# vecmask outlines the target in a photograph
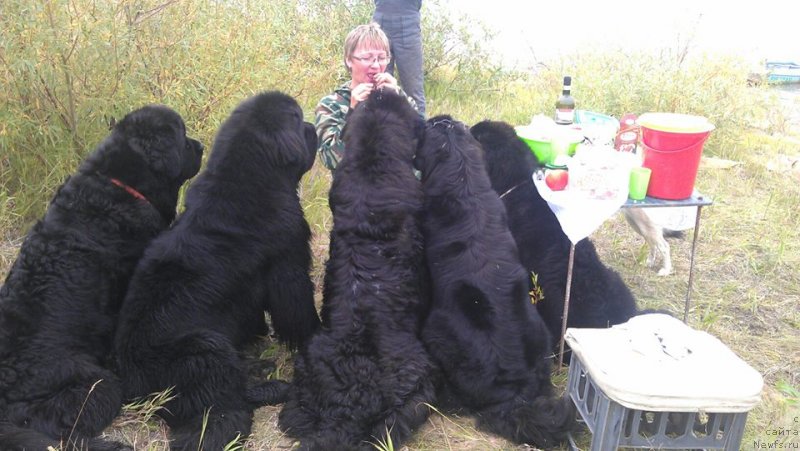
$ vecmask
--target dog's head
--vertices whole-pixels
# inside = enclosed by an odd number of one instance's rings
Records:
[[[79,172],[91,177],[102,177],[108,185],[118,184],[148,200],[159,212],[165,220],[170,221],[175,217],[179,188],[201,168],[203,147],[197,140],[187,137],[184,121],[178,113],[163,105],[148,105],[131,112],[113,126],[111,133],[81,165]]]
[[[88,174],[97,174],[119,182],[139,192],[159,209],[165,218],[171,219],[174,215],[178,191],[185,181],[197,174],[201,166],[203,145],[195,139],[187,137],[184,121],[178,113],[163,105],[149,105],[133,111],[114,125],[110,136],[103,141],[81,167],[81,172]]]
[[[381,151],[392,152],[389,156],[398,157],[411,162],[424,137],[424,121],[414,109],[403,95],[393,89],[381,89],[372,92],[365,101],[361,102],[349,114],[342,135],[348,155],[352,150],[363,153],[359,149],[370,152],[375,156]],[[376,148],[380,143],[381,149]]]
[[[513,127],[505,122],[485,120],[474,125],[470,130],[471,134],[478,140],[483,148],[486,166],[494,190],[500,192],[504,192],[511,187],[530,178],[535,170],[540,166],[536,158],[525,143],[517,135]]]
[[[303,120],[303,111],[294,98],[278,91],[266,91],[253,96],[240,103],[221,127],[218,133],[209,165],[215,165],[214,160],[224,158],[249,159],[251,164],[261,165],[262,169],[272,168],[295,175],[298,179],[313,166],[317,147],[317,136],[313,125]]]
[[[115,125],[112,134],[117,136],[136,154],[144,159],[148,166],[157,172],[180,184],[197,174],[201,166],[203,146],[200,142],[187,136],[184,121],[178,113],[164,105],[149,105],[131,112]],[[112,163],[121,163],[118,160]]]
[[[449,115],[440,115],[431,118],[426,122],[424,143],[417,153],[414,163],[415,167],[421,171],[425,180],[439,168],[450,170],[470,170],[466,167],[473,167],[477,162],[482,165],[481,154],[482,150],[480,146],[470,134],[467,126],[463,123],[454,119]]]

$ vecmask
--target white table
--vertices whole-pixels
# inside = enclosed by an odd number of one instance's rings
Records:
[[[614,198],[599,200],[580,198],[567,192],[551,192],[542,179],[533,174],[534,184],[542,197],[556,216],[564,232],[571,241],[567,275],[559,352],[559,368],[563,366],[564,336],[566,332],[574,259],[575,244],[589,235],[606,220],[622,208],[655,208],[686,207],[693,206],[697,208],[690,260],[689,273],[685,300],[683,322],[687,323],[693,279],[693,269],[700,224],[701,208],[713,204],[712,199],[695,191],[689,198],[678,200],[666,200],[649,197],[639,201],[628,199],[626,193],[621,192]]]
[[[690,299],[693,281],[693,274],[694,262],[700,226],[701,212],[702,207],[712,205],[713,200],[709,197],[695,191],[692,196],[686,199],[678,200],[668,200],[653,198],[648,196],[643,200],[639,201],[628,199],[624,205],[620,208],[656,208],[687,207],[692,206],[697,208],[697,211],[693,233],[687,288],[685,299],[684,313],[683,320],[685,324],[688,320],[688,314],[690,306]]]

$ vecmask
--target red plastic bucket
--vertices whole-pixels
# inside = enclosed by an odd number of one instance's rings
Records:
[[[692,194],[701,157],[703,145],[710,132],[701,139],[696,141],[690,146],[675,150],[658,150],[643,142],[643,166],[652,170],[647,192],[648,196],[661,199],[676,200],[688,198]]]
[[[694,186],[704,144],[714,127],[705,117],[671,113],[646,113],[636,120],[642,129],[643,165],[652,171],[647,193],[651,197],[672,200],[684,199],[691,196]]]

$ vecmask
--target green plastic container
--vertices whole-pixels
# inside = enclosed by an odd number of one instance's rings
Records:
[[[515,128],[518,137],[525,142],[541,164],[552,164],[557,156],[552,147],[550,140],[546,140],[541,137],[534,137],[535,133],[525,126],[521,126]],[[578,144],[584,139],[581,133],[573,130],[574,134],[572,141],[568,147],[567,154],[570,156],[574,155]]]

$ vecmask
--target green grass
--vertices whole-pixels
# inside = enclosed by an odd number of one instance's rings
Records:
[[[718,127],[704,147],[704,156],[732,160],[738,164],[724,169],[702,164],[696,186],[715,201],[702,212],[689,325],[715,335],[764,376],[765,385],[761,403],[749,414],[744,443],[773,441],[772,429],[798,429],[800,376],[800,178],[783,165],[782,156],[800,158],[800,104],[781,103],[772,89],[746,87],[747,67],[733,57],[693,54],[678,59],[673,48],[632,55],[617,51],[570,55],[532,72],[507,73],[488,62],[492,52],[481,44],[487,37],[456,17],[433,13],[440,4],[431,0],[424,15],[426,80],[429,115],[447,113],[469,124],[488,118],[524,125],[535,114],[550,114],[564,73],[571,74],[578,107],[618,116],[626,112],[671,111],[705,115]],[[4,88],[0,98],[0,276],[10,269],[27,228],[42,214],[55,189],[107,132],[108,120],[147,102],[165,102],[185,116],[189,133],[210,146],[216,129],[237,102],[260,89],[281,89],[297,98],[310,121],[315,103],[343,78],[340,57],[341,37],[355,24],[367,20],[372,0],[338,1],[270,2],[239,10],[197,0],[182,2],[180,14],[159,14],[157,1],[106,4],[76,0],[76,8],[60,10],[43,1],[9,0],[0,19],[0,29],[10,30],[0,38],[0,75]],[[645,243],[617,214],[591,235],[605,264],[618,271],[644,307],[666,309],[682,318],[691,239],[671,240],[674,274],[662,278],[644,266]],[[473,419],[436,412],[401,450],[530,450],[476,430]],[[304,211],[312,230],[313,276],[319,303],[332,221],[327,198],[332,176],[318,163],[302,180],[300,190]],[[169,392],[159,397],[128,405],[107,433],[144,451],[167,450],[166,427],[154,414]],[[243,445],[247,450],[288,449],[293,443],[277,429],[278,406],[257,409],[252,434]],[[277,343],[268,343],[262,356],[278,363],[273,377],[292,378],[292,355]],[[564,371],[553,373],[556,386],[564,390]]]
[[[800,307],[800,258],[797,213],[800,201],[800,188],[789,172],[777,173],[766,169],[768,162],[788,149],[784,144],[800,136],[800,123],[793,131],[780,137],[756,128],[750,130],[736,160],[739,164],[722,170],[702,163],[696,186],[714,199],[713,205],[703,208],[689,318],[690,326],[714,334],[764,376],[765,384],[762,399],[749,415],[743,444],[772,441],[771,430],[797,428],[795,420],[800,414]],[[591,235],[604,262],[619,272],[645,308],[667,309],[680,318],[683,314],[691,240],[691,231],[682,239],[670,239],[675,273],[662,278],[644,266],[642,256],[646,250],[643,239],[634,233],[621,216],[617,214]],[[531,449],[476,430],[472,418],[442,414],[435,410],[431,418],[402,449],[425,451],[454,450],[518,450]],[[307,216],[314,232],[312,246],[315,255],[313,276],[318,288],[321,284],[331,219],[326,197],[331,175],[318,165],[304,179],[301,187]],[[257,409],[253,432],[244,448],[253,450],[284,449],[292,446],[293,440],[283,435],[277,427],[278,406]],[[278,360],[278,373],[283,377],[291,377],[291,355],[281,347],[272,345],[268,357]],[[554,383],[563,391],[566,381],[565,371],[554,372]],[[150,446],[136,449],[161,450],[162,438],[156,438]],[[578,436],[579,444],[588,444],[589,436],[584,434]],[[164,431],[162,426],[151,426],[151,430]],[[136,417],[136,412],[127,411],[126,416]]]

